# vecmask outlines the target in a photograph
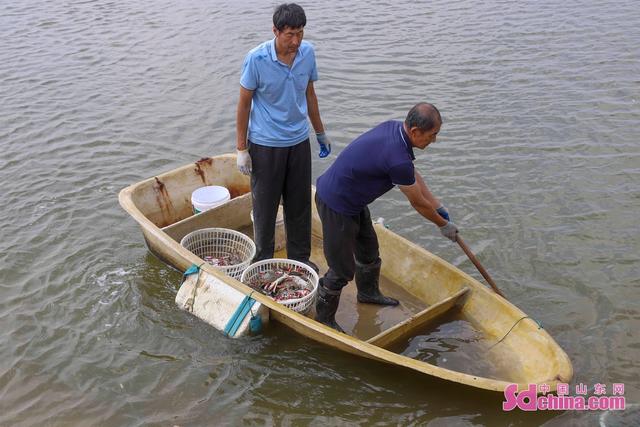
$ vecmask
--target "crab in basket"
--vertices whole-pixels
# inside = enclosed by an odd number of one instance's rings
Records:
[[[227,255],[224,255],[217,257],[206,255],[203,257],[204,261],[208,263],[213,266],[222,267],[230,266],[239,264],[242,262],[242,258],[241,254],[233,252]]]
[[[252,278],[248,284],[251,287],[279,302],[284,301],[301,298],[311,293],[311,284],[305,276],[304,270],[299,267],[276,267],[272,269],[260,272]]]

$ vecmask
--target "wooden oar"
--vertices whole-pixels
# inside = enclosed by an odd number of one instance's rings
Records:
[[[506,299],[504,295],[497,287],[492,279],[488,273],[480,263],[470,249],[465,243],[458,233],[457,238],[457,242],[462,249],[484,278],[489,284],[494,291],[496,293]]]

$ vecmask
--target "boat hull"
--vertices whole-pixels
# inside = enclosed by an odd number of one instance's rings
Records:
[[[395,326],[379,332],[376,336],[361,338],[340,333],[317,322],[312,318],[295,312],[260,294],[253,293],[252,297],[270,309],[270,318],[304,336],[348,353],[403,367],[446,380],[502,393],[507,385],[514,383],[523,391],[530,384],[545,384],[554,391],[558,383],[568,383],[573,375],[572,365],[567,355],[546,331],[519,309],[461,270],[413,243],[383,227],[376,225],[383,265],[382,276],[409,296],[407,302],[414,299],[427,307]],[[191,264],[202,265],[202,260],[181,246],[179,240],[191,230],[212,226],[251,231],[251,202],[249,178],[236,171],[235,155],[227,154],[201,160],[130,186],[119,193],[120,204],[139,223],[148,248],[163,261],[184,272]],[[485,357],[506,373],[497,376],[463,372],[412,358],[394,351],[393,346],[426,324],[442,316],[437,310],[444,312],[456,310],[457,316],[478,330],[488,344],[484,354],[472,357]],[[193,216],[190,200],[191,192],[204,185],[223,185],[229,189],[232,199],[224,205]],[[314,245],[312,257],[322,268],[326,268],[322,254],[322,227],[314,206],[312,229]],[[201,269],[247,295],[253,290],[205,263]]]

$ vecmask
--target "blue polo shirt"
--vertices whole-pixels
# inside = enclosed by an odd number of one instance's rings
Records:
[[[392,188],[396,185],[411,185],[415,183],[415,179],[413,161],[415,157],[408,136],[404,130],[402,122],[396,121],[386,121],[358,137],[343,150],[332,165],[317,179],[316,188],[317,194],[326,205],[337,212],[346,215],[357,215],[369,204]]]
[[[275,45],[275,38],[251,50],[246,56],[241,73],[240,84],[246,89],[254,91],[248,129],[248,138],[252,143],[274,147],[286,147],[295,145],[308,138],[309,128],[306,93],[308,82],[318,80],[314,49],[310,43],[302,41],[291,67],[278,60]]]

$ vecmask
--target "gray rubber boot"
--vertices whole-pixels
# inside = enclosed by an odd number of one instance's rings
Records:
[[[318,288],[318,296],[316,304],[316,320],[340,332],[344,333],[344,330],[335,322],[335,316],[339,303],[341,292],[341,290],[334,290],[323,287],[323,279],[321,279]]]
[[[355,280],[358,290],[357,299],[359,303],[364,303],[395,306],[399,304],[399,301],[393,298],[382,295],[379,290],[379,279],[381,267],[381,259],[379,258],[371,264],[361,264],[356,260]]]

